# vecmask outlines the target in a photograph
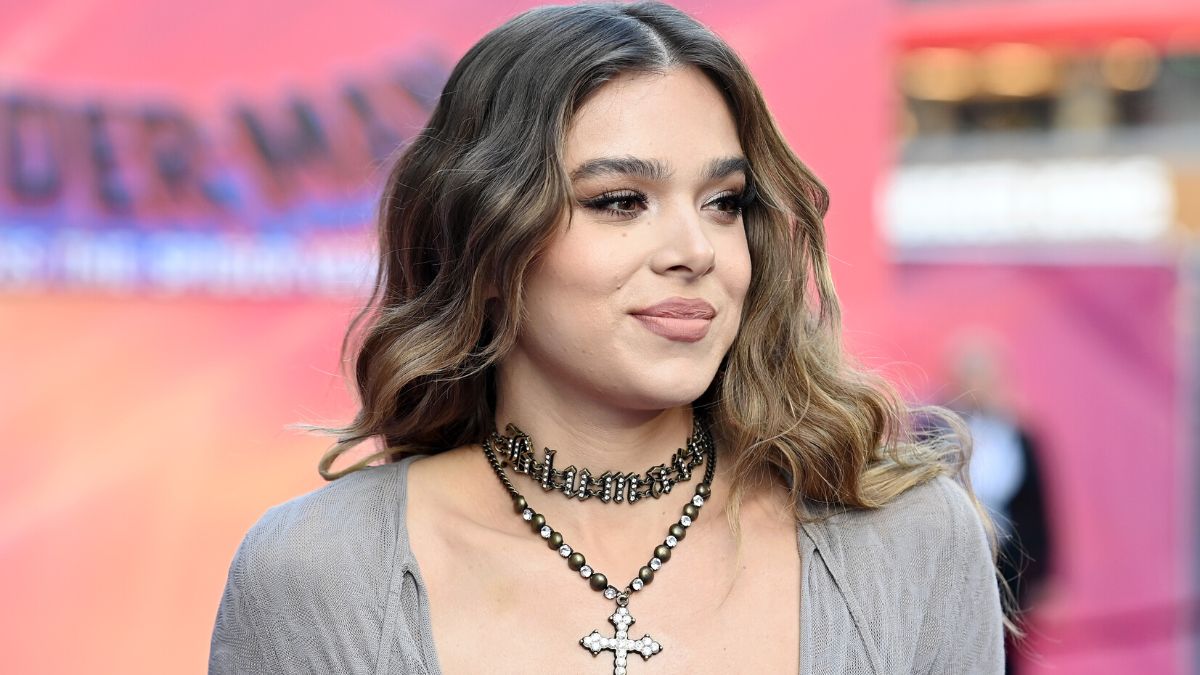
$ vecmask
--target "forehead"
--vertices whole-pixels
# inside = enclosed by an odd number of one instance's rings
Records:
[[[716,157],[742,154],[735,121],[724,99],[713,83],[698,68],[688,66],[661,73],[624,74],[605,84],[592,95],[578,111],[565,137],[564,152],[568,170],[593,157],[624,155],[656,158],[675,168],[690,171]]]

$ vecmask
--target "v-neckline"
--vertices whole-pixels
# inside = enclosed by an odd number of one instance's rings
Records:
[[[428,589],[418,561],[410,545],[408,521],[408,478],[410,465],[423,455],[411,455],[399,460],[398,475],[400,501],[404,510],[399,516],[397,548],[406,552],[406,562],[415,579],[418,593],[423,599],[419,604],[421,615],[417,624],[421,632],[420,639],[424,662],[430,669],[427,675],[444,675],[441,667],[435,638],[433,634]],[[809,567],[815,548],[815,544],[804,529],[798,522],[796,529],[797,550],[800,558],[799,607],[798,675],[806,675],[806,661],[808,642],[805,638],[807,631],[807,619],[806,605],[809,601],[807,583]],[[389,604],[399,602],[399,594],[389,594]]]

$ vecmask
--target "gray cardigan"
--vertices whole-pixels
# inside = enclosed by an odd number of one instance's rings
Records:
[[[363,469],[271,508],[250,528],[233,557],[211,640],[209,673],[404,673],[440,675],[423,578],[408,545],[405,519],[408,458],[397,463]],[[999,597],[983,527],[964,490],[953,479],[941,476],[908,491],[880,510],[833,510],[809,501],[805,507],[833,514],[820,523],[797,526],[801,558],[800,674],[896,675],[903,673],[962,675],[990,675],[1003,673],[1003,638]]]

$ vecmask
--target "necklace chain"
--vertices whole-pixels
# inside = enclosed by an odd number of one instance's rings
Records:
[[[632,593],[640,590],[652,581],[655,572],[670,559],[672,549],[685,537],[687,530],[698,517],[705,500],[711,493],[711,485],[715,471],[716,458],[715,445],[710,441],[704,445],[708,460],[703,480],[696,488],[694,496],[684,507],[678,521],[669,527],[667,536],[661,545],[656,547],[654,557],[639,570],[639,574],[622,591],[609,584],[606,575],[595,571],[586,563],[586,558],[566,544],[562,534],[547,524],[544,516],[530,508],[528,502],[517,490],[504,472],[504,464],[493,448],[493,437],[488,437],[481,446],[493,470],[513,500],[514,510],[530,525],[532,530],[543,538],[551,549],[556,549],[561,556],[567,559],[568,566],[589,581],[590,587],[624,607]],[[709,438],[706,430],[701,427],[705,438]]]
[[[539,482],[544,492],[557,491],[568,497],[583,501],[595,497],[604,503],[633,503],[644,498],[658,498],[669,493],[674,485],[691,479],[692,471],[701,464],[712,445],[712,440],[697,414],[693,421],[693,430],[684,447],[676,450],[668,462],[650,468],[643,474],[606,471],[596,476],[588,469],[579,470],[573,465],[558,470],[553,465],[556,450],[544,447],[544,461],[538,461],[534,456],[533,445],[529,436],[512,423],[506,426],[506,436],[495,431],[488,437],[494,447],[498,448],[503,464],[511,467],[515,473],[523,474]]]
[[[654,556],[621,591],[609,583],[606,576],[587,564],[585,556],[566,543],[562,534],[551,527],[543,515],[534,511],[505,474],[504,463],[493,447],[497,434],[490,435],[482,444],[483,450],[493,470],[512,498],[515,512],[554,550],[565,559],[569,568],[588,581],[590,588],[616,603],[617,609],[608,619],[615,629],[613,638],[594,631],[580,638],[578,643],[595,657],[605,650],[613,652],[615,674],[625,675],[630,654],[639,654],[644,661],[661,652],[663,646],[648,634],[638,639],[629,638],[629,630],[635,620],[627,607],[632,595],[651,583],[662,566],[670,560],[673,550],[684,538],[688,529],[699,516],[700,510],[711,493],[711,486],[715,472],[716,449],[706,431],[697,419],[694,423],[693,439],[702,436],[706,441],[702,447],[708,459],[703,480],[696,488],[693,497],[683,508],[680,518],[669,527],[667,537],[654,550]]]

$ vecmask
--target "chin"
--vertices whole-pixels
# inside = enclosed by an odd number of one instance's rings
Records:
[[[664,373],[662,377],[654,377],[657,369],[651,368],[638,372],[632,380],[626,380],[616,396],[626,400],[629,407],[638,409],[659,410],[672,408],[690,404],[702,396],[713,380],[716,368],[704,369],[700,372],[680,373],[676,366],[673,373]]]

